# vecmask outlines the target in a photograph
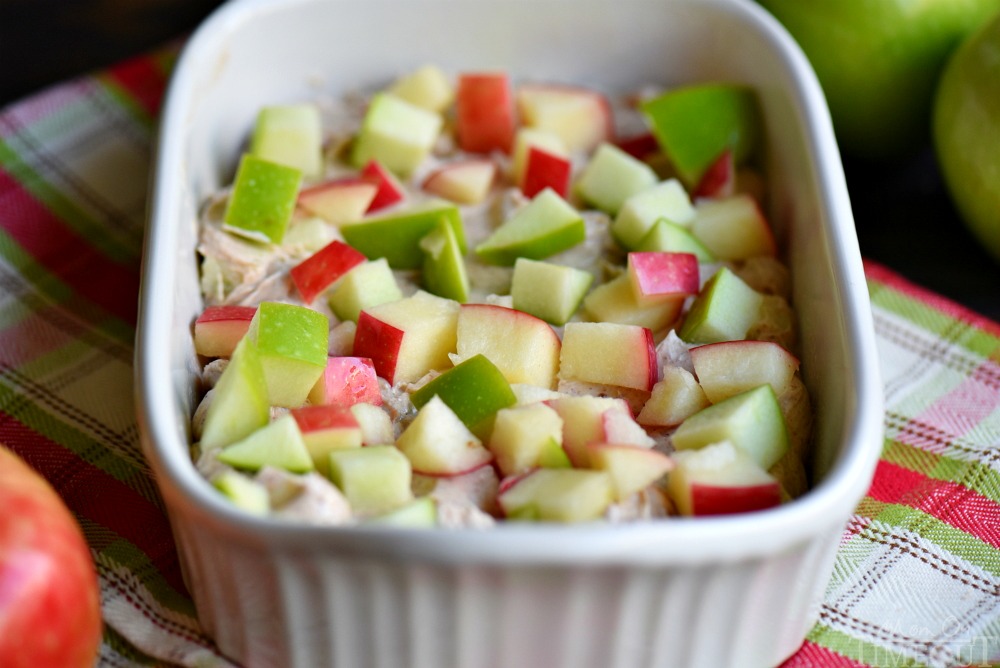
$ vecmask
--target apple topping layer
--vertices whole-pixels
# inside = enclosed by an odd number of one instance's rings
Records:
[[[504,72],[446,74],[428,65],[368,94],[261,109],[231,186],[205,203],[200,222],[201,284],[205,308],[192,326],[205,394],[191,422],[197,467],[224,497],[249,512],[326,525],[489,527],[497,521],[618,522],[763,510],[805,492],[812,408],[800,375],[789,275],[763,207],[764,179],[755,166],[762,124],[753,90],[727,83],[645,89],[617,99],[579,86],[515,82]]]

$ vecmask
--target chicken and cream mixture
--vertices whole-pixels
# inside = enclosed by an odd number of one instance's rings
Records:
[[[811,417],[808,395],[799,377],[791,279],[760,210],[765,182],[739,146],[726,146],[694,182],[674,157],[651,104],[672,91],[650,87],[615,99],[585,88],[519,83],[502,74],[448,74],[424,67],[378,90],[271,109],[271,125],[259,118],[247,153],[302,174],[275,233],[238,218],[234,199],[252,196],[240,178],[202,205],[198,249],[205,314],[194,327],[204,396],[192,419],[193,454],[199,471],[236,504],[255,512],[312,524],[347,525],[385,520],[393,525],[483,528],[503,519],[620,522],[759,509],[803,493]],[[523,304],[566,298],[561,283],[530,286],[530,293],[517,294],[514,263],[483,252],[511,221],[544,198],[557,202],[538,216],[567,215],[567,232],[543,238],[523,224],[503,239],[545,270],[571,268],[582,285],[565,321],[525,310],[534,327],[540,317],[553,335],[552,374],[528,383],[508,357],[520,354],[522,333],[493,318]],[[459,239],[442,222],[422,233],[423,265],[390,266],[388,296],[366,295],[367,279],[356,281],[355,310],[346,314],[341,286],[380,260],[374,246],[353,242],[355,228],[420,209],[421,205],[450,207],[458,213]],[[308,393],[290,402],[253,388],[254,379],[285,367],[266,355],[297,355],[293,345],[266,344],[262,304],[296,305],[325,317],[327,366],[308,376]],[[390,330],[415,338],[421,329],[385,307],[421,298],[451,314],[449,334],[436,328],[422,348],[447,345],[445,362],[427,362],[414,377],[400,372],[408,347],[382,353]],[[773,407],[780,423],[771,443],[746,443],[726,429],[745,428],[759,404],[734,405],[732,396],[754,394],[770,383],[764,406]],[[503,379],[496,387],[450,385],[431,398],[419,392],[481,354]],[[616,384],[617,363],[605,363],[634,340],[647,343],[649,374]],[[736,306],[712,295],[734,282],[754,299],[735,335],[726,332]],[[757,347],[714,356],[697,351],[728,340],[775,343],[757,363]],[[686,291],[655,289],[680,275],[674,256],[682,254],[696,275]],[[354,464],[333,451],[379,449],[392,464]],[[332,406],[334,439],[301,416],[316,406]],[[258,179],[252,215],[273,216],[266,171]],[[465,397],[496,403],[487,419],[464,420]],[[438,249],[459,243],[461,268],[438,262]],[[351,377],[332,373],[334,358],[354,359]],[[249,419],[241,407],[260,399],[266,412]],[[257,347],[252,366],[232,346]],[[642,196],[669,183],[675,187],[669,197]],[[378,198],[395,188],[398,201],[376,208]],[[542,339],[528,337],[524,350],[535,355]],[[548,424],[544,439],[528,431],[532,424]],[[302,152],[314,152],[319,167],[301,162]],[[378,118],[386,97],[395,107]],[[587,366],[609,370],[590,376]]]

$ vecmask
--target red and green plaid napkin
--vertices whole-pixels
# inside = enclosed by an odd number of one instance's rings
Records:
[[[172,48],[48,90],[0,111],[0,440],[22,456],[52,483],[75,513],[90,544],[100,577],[106,626],[100,666],[230,666],[201,630],[185,587],[162,503],[139,447],[132,395],[133,343],[146,196],[157,114],[176,51]],[[887,407],[884,451],[873,486],[846,528],[819,620],[800,651],[784,666],[984,666],[1000,663],[1000,327],[871,263],[866,268],[873,303]]]

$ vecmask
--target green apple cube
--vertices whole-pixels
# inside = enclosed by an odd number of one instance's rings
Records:
[[[272,405],[294,408],[302,405],[313,387],[326,368],[328,352],[329,321],[323,314],[303,306],[274,302],[264,302],[259,305],[246,336],[255,346],[259,355],[267,386],[267,396]]]
[[[320,115],[317,106],[309,104],[296,104],[263,107],[259,112],[251,138],[250,153],[266,160],[298,169],[307,178],[316,178],[322,174],[322,136]]]
[[[584,240],[586,233],[584,222],[579,212],[548,187],[516,212],[498,228],[482,243],[475,248],[475,252],[480,259],[490,264],[512,266],[520,256],[531,259],[543,259],[572,247]]]
[[[669,252],[685,252],[694,254],[701,263],[710,263],[716,261],[715,257],[687,228],[674,224],[663,217],[655,222],[646,235],[639,241],[634,250],[640,251]]]
[[[441,115],[413,104],[391,94],[383,92],[375,95],[370,102],[352,150],[351,160],[354,166],[360,169],[372,160],[377,160],[388,169],[403,178],[409,177],[430,152],[442,128],[443,122]]]
[[[419,409],[429,402],[434,396],[438,396],[470,430],[478,433],[492,425],[492,419],[499,410],[515,404],[517,400],[502,372],[484,355],[478,354],[456,365],[411,394],[412,403]]]
[[[445,218],[441,218],[436,227],[421,240],[419,245],[425,254],[422,276],[423,286],[426,290],[441,297],[452,299],[461,303],[468,301],[469,295],[469,280],[462,251],[453,228]]]
[[[612,480],[608,472],[592,470],[540,468],[524,476],[500,493],[498,501],[507,519],[565,522],[579,522],[599,519],[614,499],[614,489]]]
[[[228,499],[235,506],[256,515],[266,515],[270,509],[270,498],[267,490],[263,485],[236,471],[226,470],[221,472],[212,478],[212,485]]]
[[[611,231],[616,240],[627,250],[634,250],[658,220],[665,219],[677,225],[688,226],[695,216],[695,210],[686,191],[677,179],[669,179],[652,187],[634,194],[625,201],[618,213],[611,227]]]
[[[442,114],[454,100],[455,94],[454,86],[445,73],[439,68],[432,65],[424,65],[416,70],[397,79],[389,88],[388,92],[403,100],[422,108]]]
[[[382,526],[396,528],[431,528],[437,526],[437,506],[433,498],[429,496],[422,496],[396,509],[373,518],[366,522],[366,526]]]
[[[628,198],[657,184],[660,180],[654,170],[647,164],[609,143],[602,143],[598,147],[576,182],[576,189],[580,196],[589,203],[615,217]]]
[[[353,268],[343,276],[328,297],[328,305],[340,320],[357,322],[361,310],[385,303],[402,299],[403,295],[397,283],[394,275],[385,258],[380,258],[373,261],[366,262]]]
[[[526,258],[518,258],[514,265],[511,287],[513,308],[535,316],[557,326],[565,324],[576,311],[593,281],[593,275],[586,271],[572,267],[543,262]]]
[[[408,458],[393,445],[376,445],[362,448],[332,450],[329,455],[329,465],[330,479],[343,493],[348,500],[354,513],[363,517],[380,515],[399,508],[413,500],[411,488],[412,472]]]
[[[742,164],[755,150],[761,131],[758,104],[754,91],[746,86],[723,83],[712,83],[678,87],[642,103],[641,108],[660,146],[688,188],[697,185],[704,173],[725,150],[730,149],[736,164]]]
[[[221,462],[240,469],[255,471],[270,465],[296,474],[314,470],[314,464],[296,421],[290,414],[286,414],[252,433],[243,439],[227,446],[219,452],[218,458]]]
[[[727,267],[722,267],[707,281],[689,309],[678,335],[687,343],[714,343],[724,341],[744,339],[749,329],[756,321],[764,296],[751,288]]]
[[[442,217],[452,228],[462,254],[467,250],[464,228],[460,212],[456,205],[445,200],[436,198],[408,206],[395,208],[386,212],[367,217],[361,222],[343,225],[340,230],[346,242],[361,252],[370,259],[385,258],[393,269],[422,269],[425,253],[420,244],[421,240],[436,228]]]
[[[213,390],[206,413],[200,441],[203,450],[215,449],[239,441],[270,421],[270,411],[265,376],[260,357],[255,346],[244,336],[235,348],[231,358]]]
[[[304,256],[318,251],[336,239],[333,229],[324,219],[315,216],[292,222],[287,228],[282,241],[282,248],[294,257]]]
[[[749,456],[763,469],[768,469],[784,457],[790,446],[787,426],[776,396],[770,385],[766,384],[733,396],[699,411],[682,422],[672,436],[672,442],[677,450],[698,449],[711,444],[727,441]]]
[[[241,159],[224,215],[224,228],[232,233],[265,243],[281,243],[294,210],[302,178],[302,172],[295,168],[283,165],[249,154],[244,154]]]

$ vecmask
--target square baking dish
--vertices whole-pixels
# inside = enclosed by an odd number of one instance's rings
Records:
[[[227,655],[247,666],[352,668],[362,666],[639,668],[645,666],[774,666],[795,651],[816,619],[843,527],[870,482],[882,443],[882,398],[867,289],[842,168],[822,92],[805,58],[782,28],[754,3],[736,0],[237,0],[221,7],[190,39],[174,72],[162,118],[145,251],[136,362],[136,394],[143,445],[166,503],[187,583],[205,629]],[[802,343],[802,364],[816,412],[815,486],[804,497],[776,509],[740,516],[613,525],[554,526],[511,523],[486,531],[320,528],[252,517],[233,508],[198,473],[190,460],[188,424],[196,399],[198,366],[190,325],[201,309],[196,252],[198,209],[205,197],[228,182],[259,107],[380,85],[426,62],[451,72],[503,68],[516,77],[575,82],[618,93],[649,83],[667,85],[712,80],[743,82],[757,89],[764,115],[770,216],[792,270]]]

